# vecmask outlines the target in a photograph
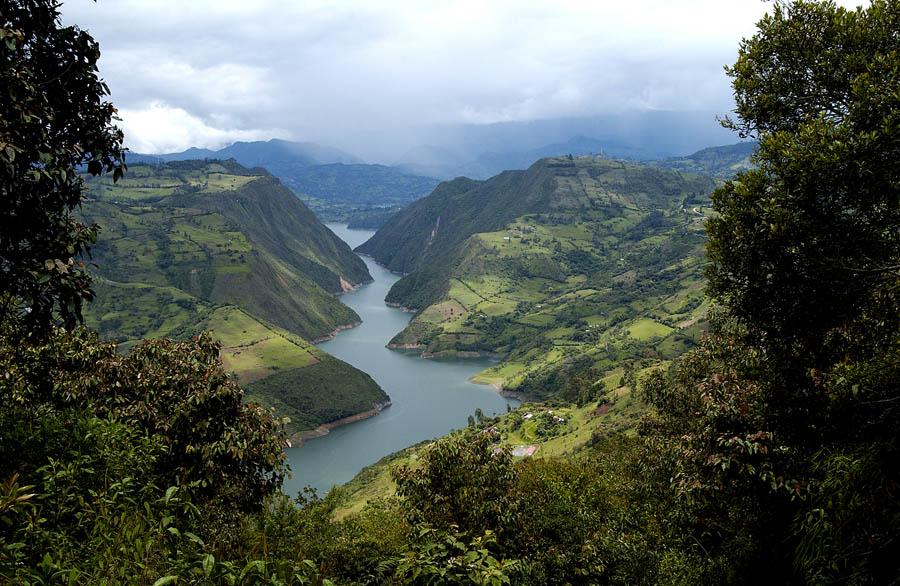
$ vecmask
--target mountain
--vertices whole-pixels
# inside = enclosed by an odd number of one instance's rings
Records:
[[[337,149],[307,142],[301,143],[273,139],[269,141],[238,142],[217,151],[194,148],[178,153],[151,155],[132,153],[127,156],[129,164],[143,163],[153,165],[165,162],[188,160],[234,160],[247,167],[261,167],[280,179],[282,183],[301,196],[320,218],[327,221],[358,221],[365,225],[380,226],[386,218],[385,209],[396,209],[427,194],[440,182],[436,179],[414,174],[395,167],[363,164],[355,157]]]
[[[354,368],[318,350],[305,340],[326,337],[336,330],[359,321],[358,315],[338,300],[336,294],[371,279],[364,263],[279,181],[263,170],[249,170],[234,162],[184,161],[155,166],[132,164],[126,177],[115,184],[107,179],[85,178],[89,196],[82,212],[84,219],[102,226],[102,235],[92,251],[97,297],[87,310],[86,321],[90,326],[127,347],[146,337],[185,337],[210,328],[222,344],[222,360],[252,394],[293,420],[288,431],[297,432],[372,409],[388,400],[378,385]]]
[[[362,228],[378,228],[394,213],[407,204],[429,193],[440,182],[436,179],[409,174],[396,168],[380,165],[350,165],[338,163],[329,165],[319,165],[310,167],[269,165],[287,186],[291,187],[321,220],[345,223]]]
[[[452,176],[464,176],[474,178],[487,178],[500,173],[505,170],[522,170],[526,169],[539,159],[556,156],[597,154],[611,151],[610,144],[593,138],[579,135],[567,140],[524,151],[498,152],[488,152],[481,154],[473,160],[460,166],[451,172]],[[613,149],[619,157],[624,155],[624,149]]]
[[[422,131],[420,141],[429,146],[417,146],[400,157],[396,165],[414,173],[448,179],[462,175],[478,178],[488,178],[503,169],[525,169],[538,158],[571,154],[603,153],[608,156],[641,161],[684,156],[712,144],[722,144],[734,138],[734,134],[720,126],[712,112],[629,111],[599,116],[545,119],[517,122],[436,126]],[[579,143],[586,138],[591,144],[586,151],[579,148]]]
[[[298,193],[329,202],[354,205],[375,205],[382,206],[405,205],[431,192],[440,180],[427,177],[410,174],[396,168],[382,165],[347,164],[337,163],[295,169],[289,172],[278,166],[282,173],[280,177],[284,183]]]
[[[215,163],[187,161],[170,163],[160,169],[149,166],[132,166],[128,177],[115,184],[96,180],[88,182],[89,193],[97,199],[83,211],[86,219],[104,226],[104,236],[92,252],[101,277],[117,281],[137,281],[160,285],[173,285],[197,297],[215,303],[237,304],[272,323],[311,339],[324,336],[339,326],[357,321],[358,317],[333,295],[371,278],[363,262],[276,179],[264,172],[250,171],[232,162]]]
[[[129,153],[127,159],[128,164],[141,163],[155,164],[161,162],[188,160],[217,159],[221,160],[234,159],[239,163],[247,167],[265,166],[272,163],[285,164],[295,164],[306,166],[336,163],[355,164],[361,160],[341,150],[311,142],[296,142],[277,139],[267,141],[237,142],[218,150],[191,148],[181,152],[161,154],[151,154]]]
[[[737,172],[748,169],[752,166],[751,157],[758,148],[758,143],[754,141],[749,141],[730,145],[706,148],[685,157],[677,157],[654,161],[652,164],[665,168],[672,169],[684,172],[705,174],[719,179],[726,180],[734,176]]]
[[[386,301],[417,311],[409,326],[391,341],[394,347],[414,349],[432,355],[499,354],[504,362],[480,375],[479,379],[540,398],[550,389],[565,389],[578,373],[596,370],[595,380],[626,363],[640,369],[673,357],[694,343],[702,328],[703,219],[714,179],[619,161],[590,157],[559,157],[540,160],[525,171],[507,171],[485,181],[460,178],[440,184],[434,192],[392,217],[371,239],[356,249],[395,271],[407,274],[390,290]]]

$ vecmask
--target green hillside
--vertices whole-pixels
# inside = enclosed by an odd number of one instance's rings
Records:
[[[524,403],[511,412],[492,418],[484,418],[476,423],[475,429],[493,434],[495,446],[509,448],[518,463],[528,459],[549,460],[572,459],[603,440],[622,434],[632,438],[636,433],[636,422],[646,406],[632,388],[622,383],[622,369],[616,369],[599,381],[602,386],[595,400],[580,405],[573,403]],[[391,454],[362,470],[340,489],[340,507],[335,511],[337,519],[359,513],[369,506],[396,495],[396,485],[392,475],[402,466],[416,466],[435,442],[425,441]],[[450,435],[472,433],[471,428],[454,432]],[[651,369],[637,373],[639,377],[649,373]]]
[[[596,396],[601,390],[592,383],[624,363],[636,370],[669,360],[694,345],[703,329],[705,308],[702,291],[704,209],[715,182],[709,178],[608,160],[589,158],[557,158],[541,160],[525,172],[506,172],[482,183],[462,178],[445,184],[389,221],[371,240],[358,248],[394,270],[409,273],[391,289],[387,301],[418,310],[409,326],[391,341],[394,346],[419,349],[429,355],[499,354],[504,360],[475,379],[541,399],[551,393],[575,400]]]
[[[84,206],[83,217],[102,226],[101,236],[93,251],[96,298],[86,311],[86,323],[125,348],[146,337],[184,338],[211,329],[222,344],[221,357],[226,367],[248,388],[250,395],[292,419],[287,429],[293,433],[371,409],[388,398],[369,376],[319,350],[303,339],[325,337],[340,326],[359,322],[358,315],[338,300],[336,293],[371,279],[364,264],[345,244],[319,222],[298,199],[263,170],[248,170],[233,162],[184,161],[157,167],[136,164],[118,184],[89,178],[87,185],[91,198]],[[313,373],[328,372],[327,378]]]
[[[731,179],[736,173],[751,168],[752,164],[750,158],[760,148],[756,141],[738,143],[730,145],[706,148],[685,157],[674,157],[652,162],[651,164],[670,169],[685,172],[705,174],[723,180]]]
[[[431,192],[440,183],[437,179],[410,174],[394,167],[379,165],[351,164],[337,164],[309,166],[291,166],[275,163],[264,164],[289,187],[296,192],[316,215],[324,221],[347,223],[358,229],[378,229],[395,213],[401,208]]]
[[[89,180],[88,188],[93,200],[84,206],[83,217],[102,226],[102,235],[92,252],[98,275],[112,281],[175,287],[193,296],[212,303],[237,305],[268,321],[310,339],[325,336],[339,326],[359,321],[355,313],[337,300],[333,294],[371,279],[363,262],[286,189],[264,171],[251,172],[234,163],[205,163],[189,161],[169,164],[159,169],[144,165],[132,166],[127,177],[114,186],[109,181]]]

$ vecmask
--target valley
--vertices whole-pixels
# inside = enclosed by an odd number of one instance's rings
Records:
[[[88,308],[87,323],[126,349],[145,337],[186,337],[210,329],[220,342],[222,363],[247,390],[247,400],[260,402],[290,420],[287,430],[295,441],[310,440],[287,451],[295,475],[284,487],[289,494],[309,484],[323,494],[365,470],[351,485],[350,509],[389,486],[389,468],[373,464],[381,458],[462,427],[478,409],[486,417],[501,414],[520,399],[555,402],[569,420],[550,437],[536,436],[529,426],[503,431],[502,442],[513,448],[534,445],[542,457],[577,452],[597,435],[630,430],[643,406],[631,392],[634,381],[692,347],[704,330],[706,305],[702,299],[703,225],[714,181],[707,177],[591,156],[542,159],[525,171],[509,171],[484,181],[461,178],[438,185],[432,194],[384,216],[379,232],[346,229],[345,224],[329,224],[329,233],[301,202],[260,169],[250,170],[233,161],[175,161],[156,166],[135,164],[121,183],[89,181],[92,198],[83,215],[106,229],[96,250],[97,300]],[[341,207],[333,197],[317,212],[326,218]],[[497,424],[504,427],[525,413],[519,409]],[[377,203],[376,196],[345,204],[351,214],[358,202]],[[375,260],[349,253],[351,246]]]
[[[333,340],[320,344],[319,348],[367,373],[390,394],[393,405],[375,417],[333,430],[327,435],[287,450],[288,460],[294,476],[285,483],[284,492],[294,496],[303,486],[311,485],[323,496],[332,486],[348,482],[363,468],[396,451],[426,440],[430,440],[466,425],[467,418],[479,409],[489,415],[507,412],[507,404],[513,407],[519,402],[506,399],[489,387],[470,383],[467,379],[490,365],[491,360],[451,361],[425,360],[415,354],[398,352],[385,347],[390,339],[407,325],[412,314],[385,305],[384,298],[391,286],[399,277],[370,260],[365,259],[374,281],[340,298],[363,318],[361,325],[338,335]],[[372,235],[371,231],[348,230],[341,225],[329,224],[330,228],[354,247]]]
[[[624,585],[900,584],[900,130],[900,0],[735,2],[724,11],[705,2],[300,3],[0,1],[0,504],[0,584],[275,585]]]

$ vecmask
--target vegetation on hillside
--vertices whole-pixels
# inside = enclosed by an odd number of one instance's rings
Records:
[[[685,157],[668,158],[650,163],[658,166],[689,173],[697,173],[711,176],[721,180],[731,179],[738,172],[747,170],[752,167],[751,158],[758,149],[758,144],[754,140],[730,145],[706,148]]]
[[[403,206],[428,194],[440,182],[432,178],[409,174],[395,168],[381,165],[345,164],[330,164],[294,169],[289,173],[279,172],[277,167],[271,171],[277,174],[285,184],[299,194],[334,204],[350,204],[358,206],[375,205],[381,206],[396,205]]]
[[[238,383],[252,386],[250,398],[276,410],[279,416],[290,418],[284,429],[290,436],[353,414],[366,412],[389,400],[385,393],[369,376],[313,347],[307,340],[324,336],[343,325],[359,322],[359,317],[333,294],[370,278],[363,262],[300,203],[264,171],[246,169],[234,162],[184,161],[157,166],[135,165],[119,181],[87,180],[88,200],[80,215],[102,227],[102,236],[92,251],[93,273],[98,276],[95,300],[85,309],[86,323],[127,350],[144,338],[168,337],[182,340],[209,330],[221,346],[220,354],[227,371],[237,376]]]
[[[317,199],[306,196],[300,195],[305,204],[324,222],[346,224],[350,229],[365,230],[376,230],[380,228],[394,215],[401,210],[402,206],[361,205],[350,203],[338,203],[326,200]]]
[[[113,282],[173,286],[210,303],[238,305],[271,322],[311,339],[326,335],[340,325],[357,322],[359,318],[333,295],[342,291],[341,279],[351,286],[371,279],[364,264],[344,243],[320,223],[304,205],[265,172],[250,172],[233,162],[215,163],[185,160],[158,168],[144,165],[132,166],[127,176],[115,185],[101,180],[87,181],[90,200],[81,208],[83,217],[104,227],[103,237],[92,252],[97,274]]]
[[[295,191],[323,221],[347,223],[352,229],[378,229],[395,213],[410,203],[430,193],[439,182],[435,179],[407,173],[397,168],[380,165],[363,165],[332,164],[286,169],[277,165],[272,167],[285,184]]]
[[[286,372],[320,363],[333,377],[316,377],[313,384],[285,389],[269,383],[255,390],[253,398],[278,409],[280,415],[292,418],[286,429],[291,434],[355,413],[364,412],[388,400],[384,392],[370,379],[352,367],[317,350],[289,331],[313,339],[327,335],[340,326],[358,322],[359,316],[333,296],[345,288],[371,279],[363,262],[313,216],[310,211],[263,169],[248,169],[232,161],[190,161],[132,165],[126,177],[115,174],[113,180],[74,175],[70,179],[86,182],[87,198],[76,217],[93,226],[102,226],[104,236],[91,251],[91,271],[99,278],[93,292],[98,296],[86,311],[86,323],[127,350],[143,338],[170,337],[185,339],[211,328],[222,347],[222,358],[241,383],[254,382],[277,373],[284,381]],[[242,330],[236,330],[225,323],[236,315],[244,315]],[[333,399],[330,409],[296,407],[327,402]],[[77,253],[69,271],[67,279],[77,275]],[[78,232],[95,234],[96,227]]]
[[[526,172],[508,172],[486,182],[457,181],[461,190],[448,183],[399,214],[360,249],[396,270],[412,271],[389,292],[388,300],[419,310],[408,327],[392,341],[394,345],[419,348],[428,354],[499,353],[504,361],[475,378],[538,398],[556,395],[586,402],[607,391],[595,382],[605,373],[627,364],[639,369],[673,358],[696,344],[703,330],[706,305],[703,298],[703,222],[714,181],[612,160],[564,157],[539,161]]]

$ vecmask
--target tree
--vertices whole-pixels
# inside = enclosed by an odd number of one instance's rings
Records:
[[[900,57],[897,45],[900,3],[877,0],[867,10],[846,11],[830,2],[798,2],[778,5],[759,24],[759,34],[743,42],[737,63],[727,71],[734,81],[738,120],[727,125],[760,140],[755,169],[740,174],[712,196],[718,216],[708,223],[709,291],[746,327],[752,343],[815,363],[827,363],[845,352],[849,335],[864,330],[866,339],[853,342],[857,357],[893,338],[900,323],[896,310],[900,269],[900,109]]]
[[[398,494],[403,497],[411,524],[424,523],[438,529],[447,530],[454,528],[476,535],[488,530],[500,532],[506,520],[514,515],[510,492],[515,482],[516,476],[509,450],[497,450],[488,434],[477,432],[442,439],[431,445],[424,453],[421,468],[400,467],[393,472]]]
[[[0,300],[6,312],[19,312],[29,333],[45,333],[57,318],[70,328],[80,320],[82,302],[91,299],[90,278],[78,257],[87,254],[98,232],[98,226],[86,226],[71,215],[84,199],[83,182],[77,171],[82,168],[95,175],[110,171],[117,180],[125,169],[121,132],[114,124],[116,108],[103,98],[110,92],[97,73],[98,45],[88,33],[73,26],[62,27],[56,0],[0,0],[0,173],[0,193],[3,203],[0,213]]]
[[[0,367],[6,376],[0,379],[0,396],[12,409],[10,419],[25,425],[31,419],[40,419],[55,413],[85,412],[135,428],[152,437],[165,449],[157,459],[158,485],[195,485],[193,489],[197,502],[213,501],[224,517],[236,510],[258,509],[264,498],[278,489],[283,481],[284,441],[280,425],[264,407],[243,403],[244,393],[220,366],[218,345],[208,333],[189,341],[145,340],[126,355],[117,354],[115,344],[100,342],[96,334],[79,327],[73,332],[54,330],[42,345],[19,344],[0,329]],[[0,435],[0,477],[28,468],[41,459],[22,447],[33,440],[15,435],[13,426]]]
[[[828,2],[779,3],[758,23],[758,34],[742,43],[738,60],[731,69],[738,116],[725,124],[760,141],[754,169],[739,174],[712,195],[717,215],[708,222],[708,293],[719,305],[711,337],[667,375],[653,376],[642,389],[656,413],[643,424],[645,477],[669,487],[673,500],[659,513],[671,527],[671,539],[686,556],[705,560],[709,577],[736,582],[763,580],[816,582],[887,583],[900,575],[900,509],[896,506],[900,476],[893,462],[900,458],[900,180],[900,50],[900,2],[875,0],[868,8],[849,11]]]

